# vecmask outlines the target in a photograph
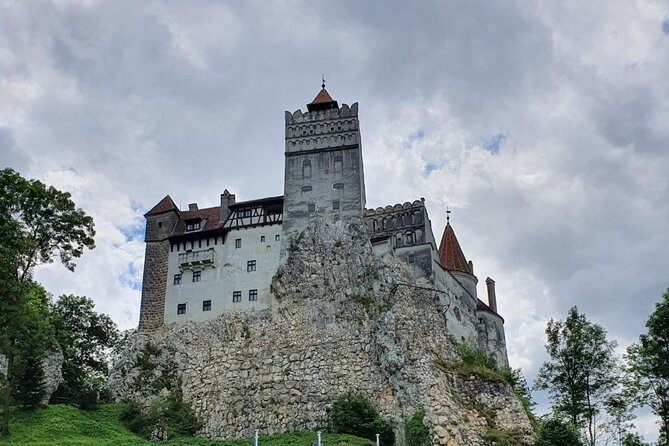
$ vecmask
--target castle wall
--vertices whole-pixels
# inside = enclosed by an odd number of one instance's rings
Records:
[[[487,353],[495,358],[499,366],[508,366],[508,357],[506,347],[505,337],[503,325],[503,319],[498,315],[492,312],[477,310],[479,339],[480,345],[485,349]]]
[[[433,278],[435,285],[445,293],[440,293],[440,299],[443,307],[448,309],[445,313],[449,332],[454,339],[460,342],[468,342],[474,344],[478,344],[479,340],[477,327],[476,306],[476,299],[469,294],[456,278],[447,271],[442,268],[438,262],[433,262],[433,269],[434,273]]]
[[[213,263],[200,266],[183,268],[179,258],[188,260],[186,249],[191,247],[191,241],[175,244],[169,254],[167,287],[165,297],[164,319],[166,323],[190,321],[201,321],[214,318],[222,313],[237,310],[257,310],[269,307],[272,301],[270,285],[279,263],[281,224],[276,224],[229,230],[224,241],[220,235],[215,239],[209,236],[209,243],[206,239],[192,241],[192,253],[202,252],[205,258],[213,249]],[[203,312],[203,303],[206,299],[211,301],[211,309]],[[178,314],[178,304],[186,304],[186,314]],[[253,301],[249,299],[251,290],[257,290],[257,300]],[[255,261],[255,271],[248,271],[248,261]],[[181,274],[181,284],[174,284],[174,274]],[[200,271],[200,279],[197,283],[193,281],[193,273]],[[240,292],[239,302],[233,302],[234,291]],[[236,248],[238,239],[241,247]]]

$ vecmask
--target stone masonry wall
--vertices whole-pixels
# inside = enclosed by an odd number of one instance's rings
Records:
[[[133,337],[110,375],[109,388],[117,398],[148,398],[152,390],[140,384],[136,358],[148,341],[158,349],[156,375],[168,370],[181,378],[184,396],[193,406],[203,425],[199,435],[214,438],[251,438],[256,428],[264,435],[300,429],[328,429],[328,407],[334,399],[348,391],[365,394],[382,414],[392,420],[399,446],[404,444],[403,422],[417,410],[424,409],[433,434],[433,445],[462,446],[482,446],[486,444],[485,435],[492,429],[517,431],[520,445],[531,444],[531,426],[521,406],[507,385],[483,382],[474,377],[464,379],[447,367],[458,359],[443,317],[431,292],[392,285],[397,282],[410,283],[410,275],[401,262],[375,263],[364,225],[338,222],[333,226],[317,220],[289,247],[289,257],[272,281],[276,300],[271,308],[256,312],[234,312],[206,322],[169,325],[151,333],[144,332]]]
[[[142,293],[140,308],[139,330],[151,330],[162,326],[164,319],[165,296],[167,284],[168,262],[170,245],[168,240],[160,241],[147,241],[146,243]]]

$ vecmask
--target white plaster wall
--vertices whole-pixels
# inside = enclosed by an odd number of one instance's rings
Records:
[[[185,249],[177,250],[176,245],[169,256],[165,312],[165,322],[201,321],[214,318],[222,313],[237,310],[263,309],[271,305],[272,299],[270,290],[271,280],[279,265],[280,240],[276,241],[276,236],[281,234],[281,225],[277,224],[250,228],[234,229],[227,233],[224,243],[213,244],[213,239],[207,248],[204,241],[201,248],[195,243],[194,250],[214,248],[215,254],[214,267],[208,266],[201,271],[201,282],[192,282],[192,270],[182,271],[182,284],[173,285],[173,275],[180,273],[178,262],[178,255],[184,253]],[[202,305],[205,300],[212,300],[212,311],[202,311]],[[247,272],[247,264],[249,260],[256,260],[256,271]],[[258,290],[257,301],[249,301],[249,292],[252,288]],[[187,303],[186,314],[177,315],[177,305]],[[233,291],[241,291],[241,302],[233,302]],[[235,248],[235,239],[242,239],[241,248]],[[265,242],[261,242],[261,236],[265,236]]]
[[[435,283],[439,289],[446,291],[446,294],[441,294],[440,298],[443,305],[448,305],[448,310],[446,314],[449,333],[459,342],[464,339],[467,342],[478,344],[477,318],[476,315],[476,301],[452,275],[442,269],[435,261],[434,266],[434,279]],[[457,307],[460,313],[460,319],[457,319],[455,309]]]

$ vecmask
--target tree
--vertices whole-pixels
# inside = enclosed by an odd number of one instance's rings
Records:
[[[650,446],[648,443],[644,442],[642,438],[636,433],[627,433],[622,439],[621,446]]]
[[[116,325],[108,315],[96,313],[94,309],[94,302],[85,296],[63,295],[52,305],[51,316],[56,339],[63,352],[64,359],[62,371],[63,375],[63,381],[57,391],[55,397],[68,402],[79,401],[89,392],[97,393],[104,383],[108,370],[108,364],[107,357],[110,349],[114,347],[119,337]]]
[[[573,425],[583,429],[589,445],[595,446],[598,435],[597,416],[605,403],[616,387],[618,367],[613,352],[616,343],[607,341],[605,330],[600,326],[589,321],[574,307],[569,310],[568,316],[565,321],[549,321],[546,330],[547,342],[546,347],[550,359],[542,365],[535,383],[535,388],[549,391],[553,408],[556,414],[566,416]]]
[[[611,396],[605,403],[606,411],[610,417],[606,427],[615,440],[615,444],[619,445],[624,445],[625,438],[631,436],[630,431],[634,426],[632,422],[635,417],[632,411],[631,398],[624,393],[618,393]]]
[[[583,446],[576,427],[556,418],[543,421],[535,446]]]
[[[333,431],[337,433],[346,433],[358,436],[372,440],[375,440],[376,434],[380,434],[380,440],[385,445],[390,445],[394,444],[394,435],[390,423],[380,417],[377,411],[364,396],[351,393],[347,393],[339,397],[333,401],[330,413],[331,422]]]
[[[69,194],[47,186],[36,180],[26,180],[11,168],[0,170],[0,289],[2,293],[0,301],[0,353],[6,357],[7,371],[5,378],[8,384],[3,390],[3,414],[0,426],[0,436],[8,434],[10,391],[13,385],[13,370],[17,353],[21,351],[19,346],[22,330],[23,316],[31,301],[27,296],[34,285],[32,281],[32,272],[37,265],[52,262],[56,255],[69,270],[75,269],[74,259],[81,256],[85,248],[93,249],[94,245],[93,237],[95,233],[92,219],[74,205]]]
[[[627,350],[625,358],[626,362],[625,386],[629,393],[636,396],[636,403],[640,406],[648,406],[660,418],[660,435],[669,438],[669,288],[664,294],[661,302],[656,305],[655,310],[650,316],[646,323],[647,333],[641,335],[638,343],[632,344]]]
[[[407,420],[405,424],[405,442],[406,446],[429,446],[432,444],[432,440],[429,427],[424,422],[425,411],[421,410],[414,413],[412,417]]]

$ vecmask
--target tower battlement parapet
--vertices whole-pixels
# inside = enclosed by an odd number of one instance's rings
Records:
[[[303,112],[299,109],[293,112],[285,111],[285,121],[286,125],[335,119],[341,118],[358,117],[358,103],[356,102],[349,107],[349,105],[345,104],[338,108],[316,111],[307,111]]]

